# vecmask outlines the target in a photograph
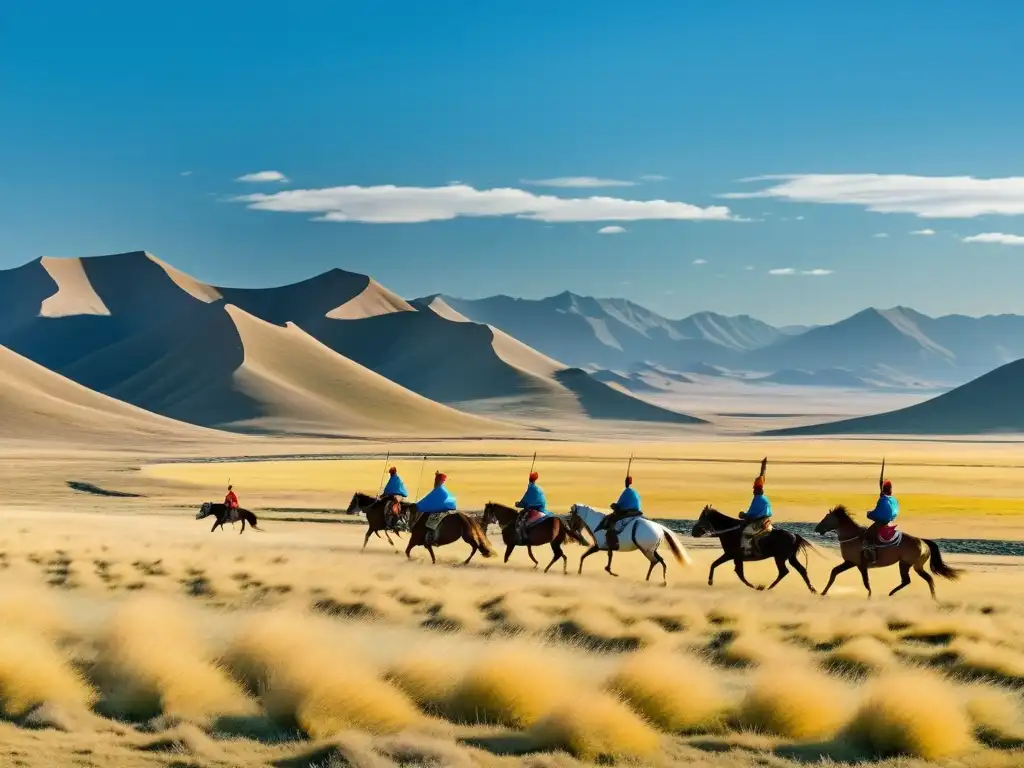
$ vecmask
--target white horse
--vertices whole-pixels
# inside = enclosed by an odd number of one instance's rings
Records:
[[[642,517],[629,518],[619,525],[618,538],[618,550],[607,550],[605,530],[596,531],[597,527],[607,515],[583,504],[575,504],[570,508],[569,525],[576,531],[581,525],[587,528],[594,542],[592,546],[582,555],[578,573],[582,573],[583,561],[590,555],[601,550],[608,551],[608,563],[605,569],[611,576],[618,576],[611,569],[613,551],[629,552],[639,550],[651,563],[645,580],[649,580],[654,567],[659,562],[663,569],[663,583],[667,585],[667,564],[658,551],[662,541],[666,541],[676,561],[681,565],[691,565],[692,560],[683,546],[678,543],[671,532],[662,525]]]

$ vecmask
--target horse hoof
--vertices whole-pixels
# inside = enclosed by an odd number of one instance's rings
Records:
[[[765,591],[765,589],[764,585],[758,585],[754,588],[758,591]]]

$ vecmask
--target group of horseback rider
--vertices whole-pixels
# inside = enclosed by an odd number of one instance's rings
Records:
[[[874,561],[879,544],[891,541],[895,533],[895,521],[899,512],[898,500],[892,495],[892,482],[884,477],[884,460],[879,480],[879,497],[874,508],[866,516],[872,521],[864,536],[864,556],[869,561]],[[740,519],[744,521],[743,538],[744,549],[752,554],[757,552],[758,541],[772,531],[772,506],[765,492],[767,461],[766,456],[762,459],[760,471],[753,483],[753,497],[747,510],[740,513]],[[640,496],[634,488],[632,475],[627,475],[624,488],[617,501],[610,505],[612,512],[602,520],[595,531],[605,530],[606,549],[618,550],[618,524],[629,518],[643,516]],[[538,483],[540,473],[531,470],[527,487],[523,497],[514,505],[521,511],[515,523],[517,533],[521,541],[526,541],[528,528],[553,514],[548,510],[545,493]],[[419,514],[430,516],[457,510],[456,497],[446,488],[447,475],[436,471],[433,489],[415,505]],[[381,499],[389,503],[390,527],[396,527],[401,516],[401,504],[408,496],[407,488],[393,465],[388,471],[389,478],[380,495]],[[239,507],[238,499],[230,483],[224,503],[230,513]],[[428,537],[432,529],[428,525]]]

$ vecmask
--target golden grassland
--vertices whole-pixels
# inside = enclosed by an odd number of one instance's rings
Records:
[[[160,457],[63,456],[3,457],[0,529],[0,763],[29,766],[572,766],[612,761],[629,764],[788,768],[825,761],[891,766],[944,765],[983,768],[1024,764],[1024,618],[1018,562],[1010,558],[949,556],[966,574],[960,582],[938,581],[939,606],[919,580],[892,599],[881,597],[899,581],[896,569],[872,573],[876,599],[867,601],[855,572],[844,574],[827,599],[811,596],[794,573],[771,594],[743,588],[726,565],[709,588],[706,569],[719,552],[716,543],[679,536],[695,563],[686,569],[669,560],[669,587],[643,582],[647,562],[637,554],[616,555],[617,580],[602,573],[603,555],[590,559],[582,577],[575,574],[581,547],[569,547],[570,575],[535,573],[520,549],[506,565],[496,558],[456,567],[468,549],[461,543],[440,549],[437,567],[418,549],[412,561],[378,538],[361,554],[363,527],[315,510],[343,507],[355,487],[374,491],[382,460],[173,464]],[[761,455],[770,455],[769,482],[779,516],[807,520],[835,501],[867,505],[877,470],[873,457],[886,450],[911,526],[949,533],[963,522],[918,504],[921,498],[1011,501],[1016,477],[1012,447],[992,445],[709,442],[698,445],[657,445],[638,450],[633,472],[648,504],[682,500],[678,515],[695,515],[701,488],[727,508],[741,506]],[[614,446],[546,445],[537,458],[546,490],[556,505],[615,498],[623,470]],[[454,491],[472,504],[520,494],[533,445],[477,445],[479,453],[528,455],[476,461],[451,457],[473,446],[432,446],[427,468],[448,471]],[[265,531],[210,531],[210,521],[193,519],[198,502],[219,496],[228,473]],[[972,506],[969,526],[1012,538],[1017,518]],[[807,562],[819,589],[838,560],[834,549],[820,547]],[[747,574],[757,584],[774,578],[773,564],[749,564]],[[400,460],[408,485],[416,482],[416,459]],[[69,489],[66,480],[93,483],[93,494]],[[140,494],[110,498],[99,491]],[[378,447],[350,446],[354,454]]]

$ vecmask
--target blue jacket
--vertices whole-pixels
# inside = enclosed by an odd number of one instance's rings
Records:
[[[420,513],[427,514],[431,514],[446,511],[452,511],[456,510],[456,499],[447,489],[443,484],[433,489],[422,499],[417,504],[417,508]]]
[[[754,495],[748,510],[741,516],[745,519],[754,520],[772,517],[772,511],[770,501],[767,496],[763,495]]]
[[[883,524],[888,524],[895,520],[899,512],[899,506],[896,498],[882,494],[879,498],[875,508],[867,516],[869,520]]]
[[[621,510],[641,510],[641,500],[639,495],[631,486],[624,489],[617,502],[617,508]]]
[[[521,509],[540,509],[546,513],[546,498],[542,489],[534,483],[529,483],[523,498],[514,505]]]
[[[406,486],[398,474],[395,474],[390,476],[388,481],[384,488],[382,496],[395,496],[403,498],[408,497]]]

